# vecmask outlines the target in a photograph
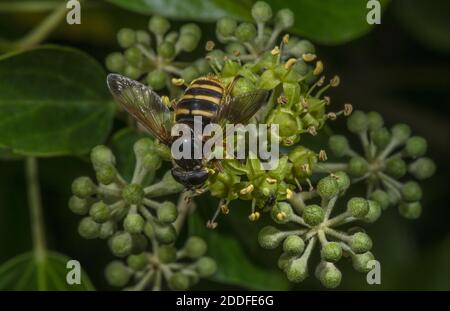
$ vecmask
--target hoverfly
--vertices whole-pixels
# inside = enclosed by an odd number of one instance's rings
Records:
[[[171,136],[171,129],[174,124],[181,123],[188,125],[193,136],[194,117],[200,116],[204,127],[207,123],[227,124],[225,123],[241,124],[246,123],[261,107],[267,97],[268,91],[258,90],[233,97],[231,93],[234,81],[227,86],[218,78],[214,76],[205,76],[193,80],[184,92],[180,99],[173,104],[173,114],[163,102],[160,96],[143,84],[118,74],[109,74],[107,78],[107,84],[113,96],[124,108],[128,112],[150,132],[156,139],[170,147],[176,137]],[[206,181],[208,177],[208,171],[206,167],[206,159],[196,159],[192,158],[188,159],[173,160],[174,166],[171,171],[174,178],[188,189],[200,188]],[[203,146],[194,146],[197,140],[191,139],[188,143],[192,146],[191,150]]]

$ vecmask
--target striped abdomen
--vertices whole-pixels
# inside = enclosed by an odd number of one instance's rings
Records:
[[[221,84],[213,78],[203,77],[193,81],[186,90],[175,110],[176,123],[177,122],[189,123],[194,122],[194,116],[201,116],[204,125],[211,122],[211,121],[216,115],[223,96],[224,90]]]

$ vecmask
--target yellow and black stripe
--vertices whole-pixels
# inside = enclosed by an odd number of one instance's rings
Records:
[[[176,122],[192,123],[195,116],[201,116],[204,125],[211,122],[211,121],[216,115],[224,93],[224,89],[221,82],[211,77],[203,77],[192,81],[188,88],[186,90],[176,108],[175,112]]]

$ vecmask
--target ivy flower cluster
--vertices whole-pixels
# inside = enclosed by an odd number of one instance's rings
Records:
[[[74,214],[83,215],[78,227],[79,234],[86,239],[102,238],[106,239],[113,255],[119,258],[125,258],[125,262],[116,260],[107,265],[105,272],[106,279],[111,286],[122,287],[131,284],[127,289],[138,290],[149,288],[156,290],[162,289],[164,279],[169,288],[178,290],[187,289],[197,283],[200,277],[208,277],[216,271],[215,260],[205,256],[208,247],[204,240],[195,236],[189,237],[181,248],[177,249],[174,244],[191,205],[187,200],[186,192],[180,195],[178,206],[170,201],[158,202],[155,198],[183,192],[183,186],[175,181],[169,171],[158,182],[154,177],[166,156],[166,151],[149,138],[142,138],[134,144],[136,164],[131,182],[126,181],[117,170],[115,157],[110,149],[102,145],[96,147],[92,150],[90,158],[96,173],[97,184],[90,178],[86,176],[75,179],[72,185],[73,196],[69,199],[69,207]]]

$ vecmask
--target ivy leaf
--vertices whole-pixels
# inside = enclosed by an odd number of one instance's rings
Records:
[[[241,245],[234,235],[228,235],[223,232],[218,232],[220,228],[212,230],[206,228],[205,223],[198,210],[193,214],[189,216],[189,234],[202,237],[208,243],[208,255],[217,261],[218,270],[212,279],[222,283],[241,286],[249,289],[260,290],[286,290],[290,288],[290,284],[280,271],[260,266],[249,258],[248,254],[245,253],[243,245]]]
[[[51,46],[45,46],[29,50],[5,55],[0,57],[0,122],[0,146],[8,149],[16,154],[45,157],[86,153],[94,146],[103,142],[106,138],[111,128],[115,110],[115,106],[106,87],[106,74],[101,66],[94,59],[80,51],[70,48]]]
[[[80,284],[71,285],[66,282],[66,275],[70,270],[65,267],[70,258],[55,252],[47,252],[45,260],[38,262],[33,254],[29,252],[17,256],[11,259],[0,266],[0,290],[68,290],[72,291],[89,290],[95,290],[88,276],[84,271],[80,271],[81,275],[81,280]]]

